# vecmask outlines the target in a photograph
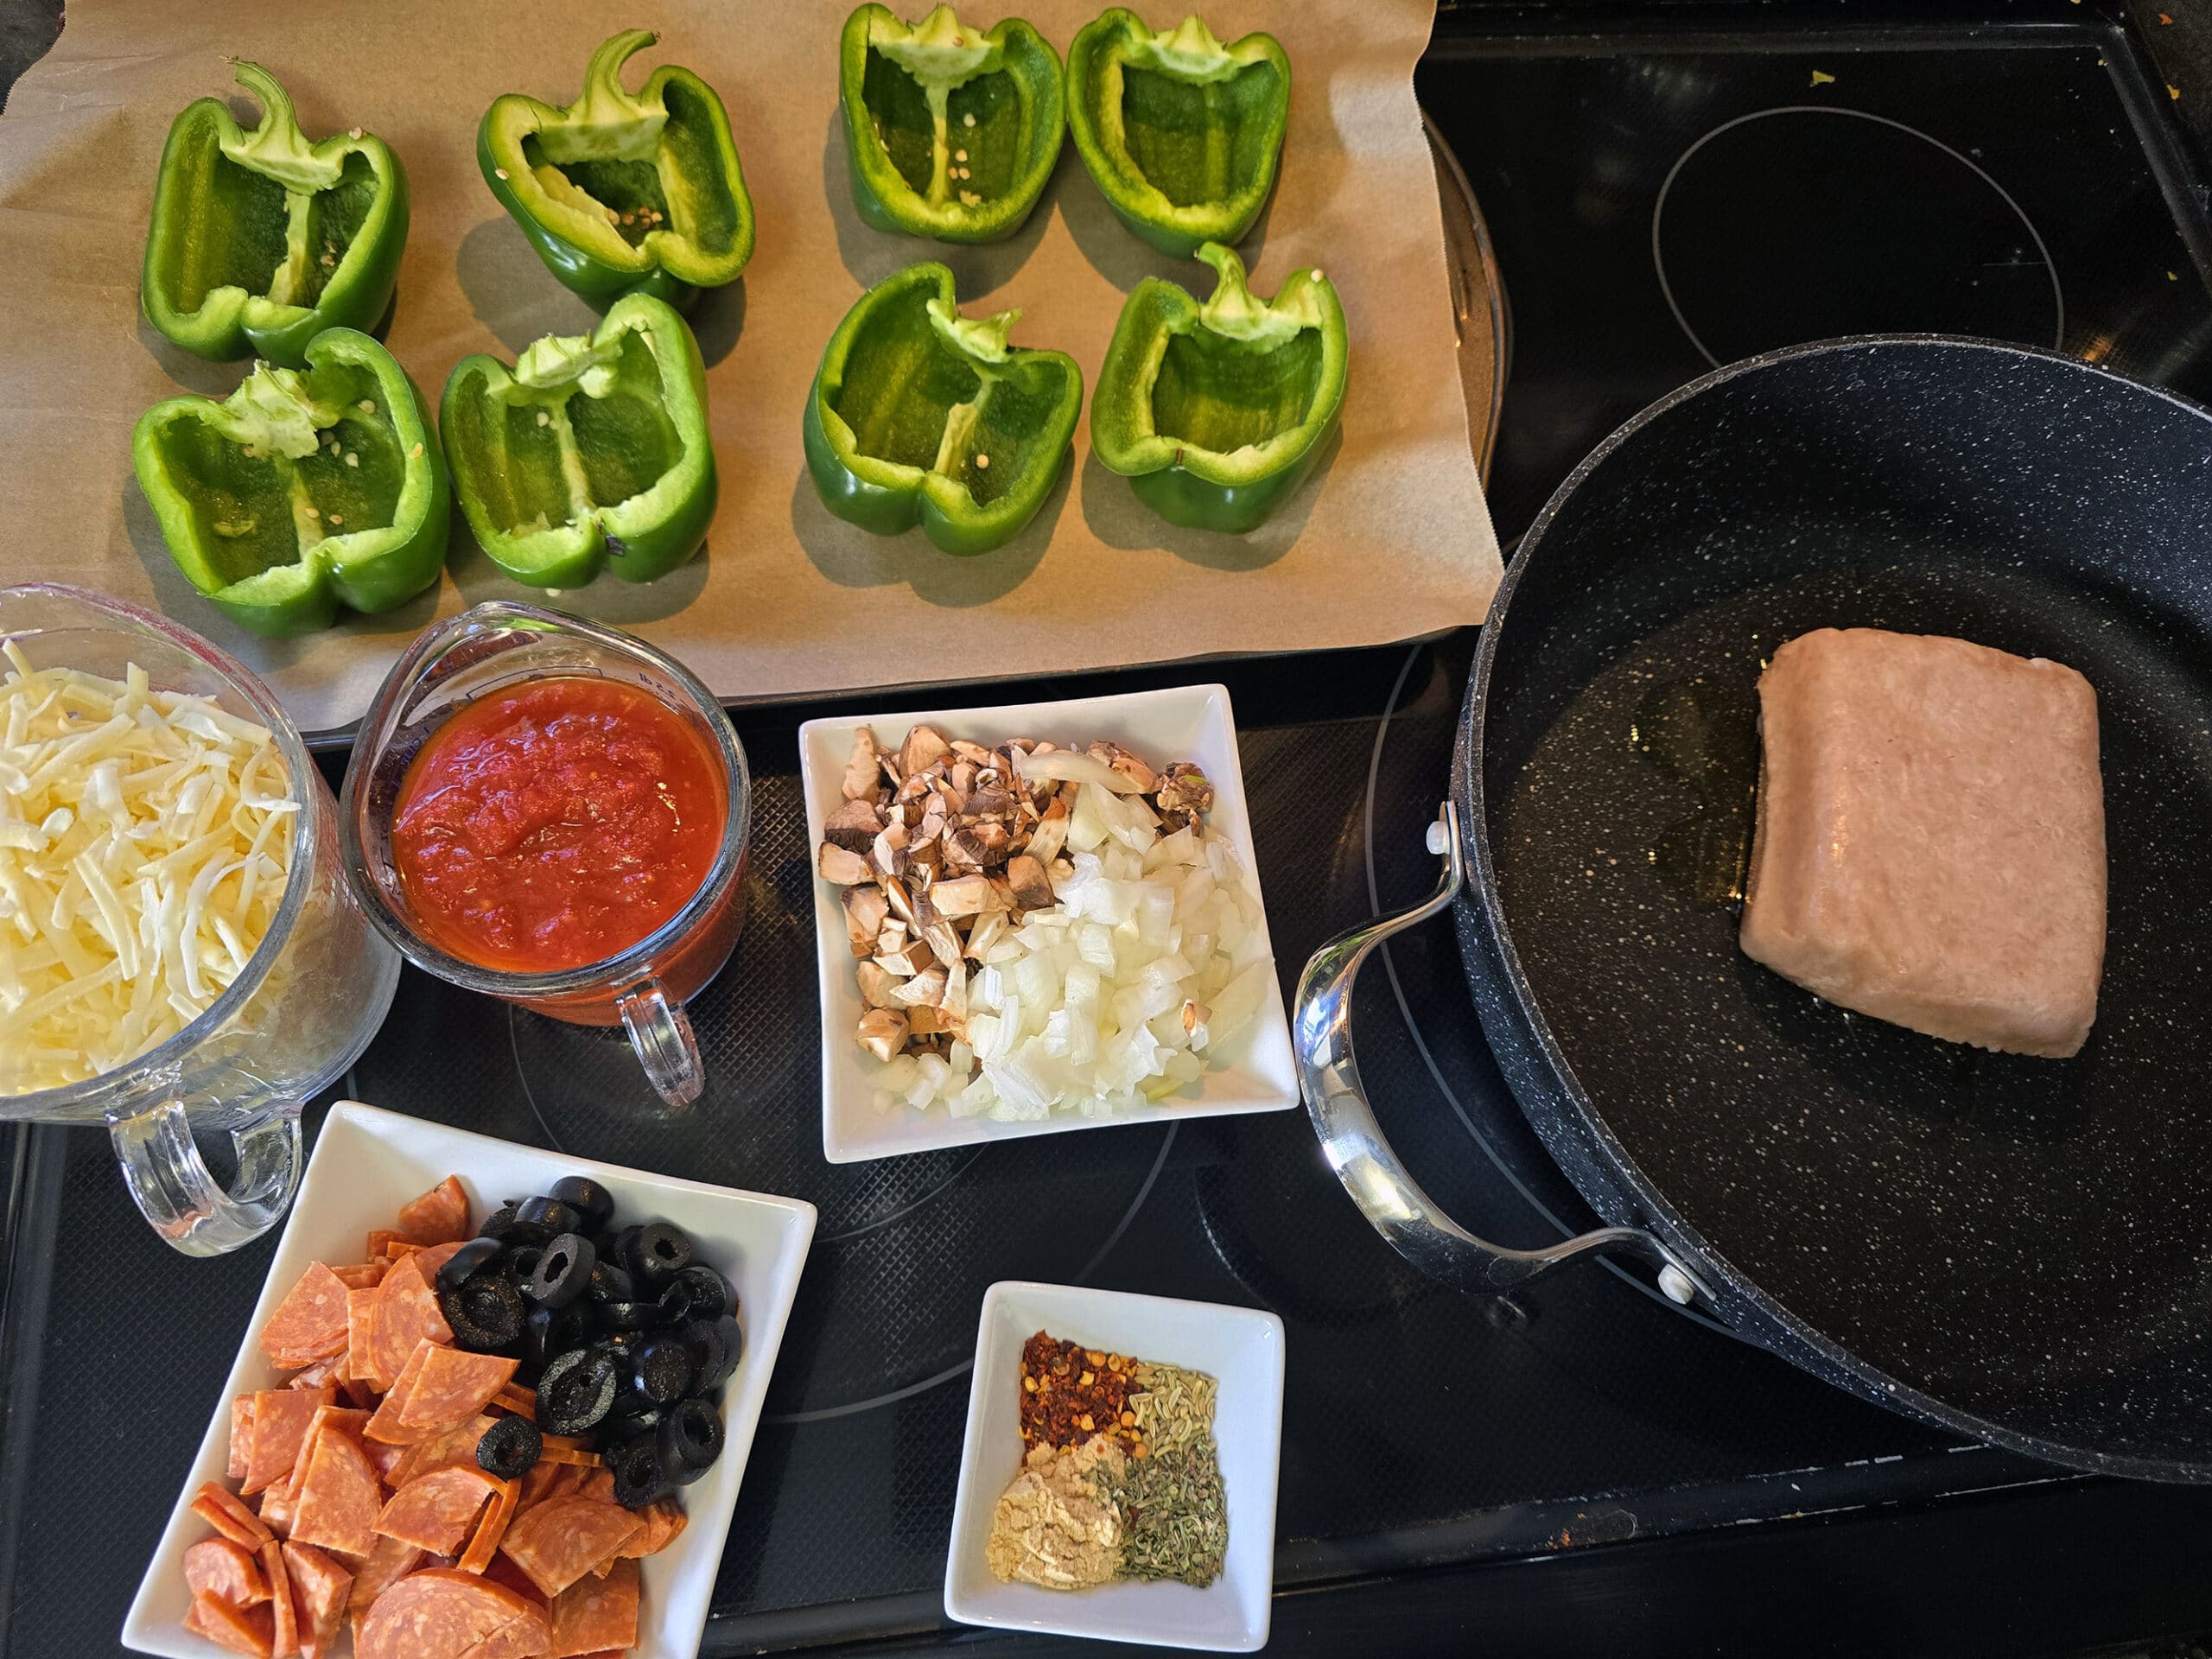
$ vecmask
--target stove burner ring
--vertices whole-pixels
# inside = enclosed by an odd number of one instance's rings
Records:
[[[1844,106],[1817,105],[1777,106],[1745,114],[1716,126],[1692,143],[1673,163],[1660,188],[1651,216],[1651,257],[1663,298],[1682,333],[1708,364],[1716,368],[1725,365],[1690,321],[1669,272],[1662,245],[1662,224],[1669,200],[1690,162],[1717,140],[1747,124],[1787,116],[1815,116],[1851,118],[1917,139],[1964,168],[2001,200],[2024,231],[2049,279],[2052,321],[2051,349],[2063,350],[2066,303],[2055,262],[2039,229],[2005,187],[1969,156],[1919,129],[1885,117]],[[1795,335],[1759,345],[1744,355],[1802,341]],[[1921,332],[1909,322],[1889,327],[1880,332]],[[1870,329],[1832,329],[1827,332],[1877,332]],[[1952,327],[1927,332],[1967,332]]]

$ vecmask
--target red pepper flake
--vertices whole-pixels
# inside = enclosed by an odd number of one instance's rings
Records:
[[[1134,1361],[1123,1356],[1090,1350],[1039,1332],[1024,1344],[1020,1366],[1020,1421],[1022,1439],[1064,1448],[1080,1445],[1097,1433],[1133,1444],[1138,1440],[1132,1424],[1122,1422]]]

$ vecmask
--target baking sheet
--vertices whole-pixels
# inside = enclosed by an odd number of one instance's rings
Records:
[[[0,543],[0,581],[67,580],[155,603],[264,672],[310,732],[353,721],[404,644],[431,620],[488,597],[531,597],[482,557],[460,520],[441,587],[393,612],[294,641],[264,641],[232,626],[190,589],[168,557],[128,462],[130,427],[145,407],[182,389],[226,396],[245,365],[207,364],[171,347],[140,318],[137,283],[153,181],[169,121],[194,97],[231,89],[226,53],[253,57],[285,82],[310,137],[359,124],[390,140],[410,171],[414,213],[388,344],[433,402],[454,362],[472,351],[512,357],[539,334],[588,329],[593,313],[555,281],[486,189],[474,160],[474,124],[500,92],[569,101],[592,47],[620,26],[655,26],[663,41],[631,60],[629,85],[664,60],[700,72],[727,104],[758,218],[758,251],[741,283],[703,296],[691,318],[705,357],[722,499],[705,552],[655,584],[607,577],[548,601],[636,631],[685,660],[720,696],[747,698],[1389,641],[1482,620],[1500,561],[1472,461],[1455,355],[1437,188],[1410,79],[1433,16],[1423,0],[1299,0],[1208,11],[1224,39],[1262,26],[1280,37],[1294,63],[1293,117],[1275,198],[1242,250],[1263,294],[1298,265],[1321,264],[1341,291],[1353,338],[1343,432],[1313,478],[1259,532],[1240,538],[1166,526],[1090,454],[1087,412],[1061,481],[1033,524],[1006,548],[971,560],[940,555],[919,533],[879,539],[832,518],[816,498],[801,455],[800,411],[822,345],[862,290],[917,258],[949,264],[967,312],[1022,308],[1014,342],[1069,351],[1093,384],[1124,297],[1147,274],[1208,292],[1212,273],[1151,251],[1116,221],[1070,143],[1025,230],[996,247],[957,249],[870,230],[852,208],[836,92],[841,0],[771,5],[535,3],[524,13],[390,0],[373,7],[260,0],[189,8],[159,0],[73,0],[60,43],[17,84],[0,124],[0,488],[13,520]],[[1020,10],[1063,52],[1096,0],[1023,0]]]

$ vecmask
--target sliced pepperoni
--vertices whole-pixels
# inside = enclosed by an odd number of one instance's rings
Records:
[[[689,1519],[678,1499],[671,1497],[657,1499],[639,1512],[646,1524],[639,1535],[620,1551],[622,1555],[641,1557],[653,1554],[666,1548],[686,1527]]]
[[[372,1257],[382,1261],[388,1266],[399,1256],[418,1250],[421,1246],[397,1231],[391,1230],[373,1230],[367,1235],[368,1254]]]
[[[571,1494],[546,1500],[518,1517],[510,1527],[500,1548],[547,1596],[556,1596],[619,1549],[644,1528],[641,1517],[615,1504]]]
[[[453,1336],[438,1307],[435,1294],[411,1256],[396,1265],[376,1288],[371,1315],[367,1380],[378,1389],[390,1389],[420,1341],[426,1339],[448,1346]]]
[[[296,1507],[292,1493],[288,1487],[280,1483],[264,1491],[260,1497],[260,1518],[273,1536],[283,1538],[290,1536]]]
[[[372,1379],[370,1349],[372,1315],[376,1301],[376,1283],[348,1288],[348,1320],[347,1344],[340,1374],[346,1377],[366,1381]]]
[[[550,1630],[543,1616],[518,1618],[467,1650],[462,1659],[539,1659],[549,1651]]]
[[[575,1489],[579,1495],[604,1502],[613,1502],[614,1482],[613,1473],[603,1468],[592,1468]]]
[[[499,1491],[457,1564],[461,1570],[481,1573],[490,1566],[517,1510],[520,1484],[516,1479],[499,1480]]]
[[[479,1576],[451,1569],[431,1569],[410,1573],[378,1596],[355,1628],[356,1659],[461,1659],[480,1643],[519,1620],[528,1619],[542,1643],[546,1626],[537,1606],[518,1592]]]
[[[287,1380],[286,1388],[292,1389],[317,1389],[334,1386],[344,1363],[343,1352],[308,1365]]]
[[[510,1381],[519,1366],[517,1359],[448,1348],[435,1348],[425,1355],[412,1390],[399,1408],[398,1422],[407,1427],[435,1430],[478,1414]]]
[[[364,1436],[362,1447],[376,1471],[380,1483],[385,1489],[395,1491],[405,1482],[398,1472],[413,1447],[391,1444]]]
[[[426,1439],[405,1448],[390,1484],[397,1486],[443,1468],[459,1465],[477,1466],[476,1448],[485,1432],[490,1428],[495,1420],[487,1414],[479,1414],[442,1429]]]
[[[350,1288],[372,1287],[379,1281],[388,1268],[389,1262],[373,1260],[366,1262],[333,1268],[333,1274]]]
[[[241,1609],[269,1599],[270,1592],[255,1552],[228,1538],[219,1536],[201,1541],[186,1550],[183,1563],[188,1586],[194,1595],[207,1593]]]
[[[436,1351],[436,1345],[425,1338],[417,1342],[371,1418],[365,1435],[391,1444],[411,1444],[425,1437],[422,1433],[404,1427],[398,1419],[429,1355]]]
[[[543,1610],[550,1606],[550,1601],[508,1557],[496,1553],[483,1572],[483,1577],[516,1592]]]
[[[270,1317],[260,1334],[261,1347],[281,1368],[294,1369],[343,1351],[346,1338],[346,1286],[322,1262],[313,1262]]]
[[[466,1239],[469,1232],[469,1202],[457,1176],[450,1175],[437,1186],[401,1208],[397,1217],[398,1226],[407,1237],[423,1245],[436,1245]]]
[[[375,1522],[375,1530],[442,1554],[457,1554],[467,1541],[486,1499],[497,1491],[499,1483],[479,1468],[458,1465],[408,1482],[385,1504]]]
[[[349,1609],[364,1610],[392,1585],[418,1567],[424,1554],[420,1548],[389,1536],[378,1535],[372,1549],[355,1573],[348,1598]]]
[[[217,1528],[218,1532],[257,1550],[272,1536],[268,1529],[243,1502],[215,1481],[203,1482],[190,1507]]]
[[[294,1659],[299,1652],[296,1611],[282,1551],[282,1545],[273,1541],[263,1547],[260,1556],[264,1574],[269,1581],[273,1620],[270,1659]]]
[[[332,1649],[343,1620],[353,1578],[353,1574],[327,1554],[312,1547],[287,1542],[282,1546],[282,1557],[292,1589],[298,1641],[306,1659],[322,1659]]]
[[[553,1495],[554,1482],[564,1472],[563,1466],[546,1463],[541,1459],[526,1471],[521,1478],[518,1507],[524,1509],[531,1508]]]
[[[233,1653],[247,1656],[247,1659],[272,1659],[272,1615],[268,1606],[240,1610],[213,1596],[196,1594],[183,1621],[184,1628]]]
[[[297,1541],[364,1555],[373,1548],[375,1520],[382,1506],[381,1488],[374,1469],[355,1438],[339,1426],[328,1425],[318,1433],[297,1497],[290,1536]]]
[[[619,1559],[603,1580],[588,1577],[563,1592],[553,1601],[551,1611],[552,1645],[546,1650],[546,1659],[560,1659],[609,1649],[621,1650],[637,1644],[640,1573],[635,1560]]]
[[[232,1425],[227,1453],[226,1477],[232,1480],[243,1480],[250,1464],[252,1429],[252,1408],[254,1395],[250,1392],[235,1397],[232,1408]]]
[[[321,1408],[335,1402],[334,1389],[287,1389],[258,1391],[253,1397],[252,1419],[255,1429],[241,1492],[251,1496],[290,1473],[309,1428]]]
[[[270,1490],[270,1497],[281,1493],[286,1504],[296,1510],[303,1481],[321,1434],[333,1424],[358,1440],[371,1414],[357,1408],[329,1404],[319,1407],[302,1442],[289,1479],[273,1484]]]

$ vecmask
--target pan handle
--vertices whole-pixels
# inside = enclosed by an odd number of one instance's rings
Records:
[[[1677,1303],[1713,1305],[1710,1292],[1649,1231],[1623,1227],[1599,1228],[1540,1250],[1512,1249],[1476,1237],[1446,1217],[1407,1172],[1381,1130],[1361,1083],[1351,1042],[1351,1003],[1354,982],[1369,954],[1387,938],[1446,909],[1462,890],[1465,866],[1455,805],[1447,799],[1427,832],[1427,846],[1444,858],[1445,872],[1434,893],[1414,907],[1365,923],[1325,944],[1306,964],[1296,994],[1294,1024],[1304,1097],[1326,1158],[1363,1214],[1389,1243],[1424,1274],[1463,1291],[1484,1294],[1505,1292],[1567,1261],[1599,1254],[1633,1256],[1656,1270],[1661,1292]]]

